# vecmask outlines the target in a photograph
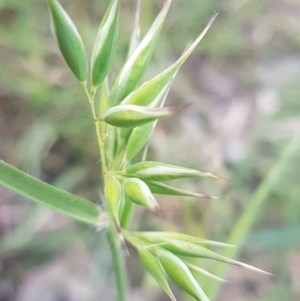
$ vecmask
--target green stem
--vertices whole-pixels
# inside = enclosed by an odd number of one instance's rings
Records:
[[[104,176],[107,172],[107,166],[105,158],[105,152],[104,148],[105,140],[104,135],[100,132],[100,128],[99,124],[100,122],[97,116],[94,103],[94,99],[91,96],[88,91],[86,82],[82,83],[83,88],[91,107],[91,108],[93,119],[95,126],[97,138],[97,140],[99,148],[101,161],[102,165],[102,171]]]
[[[130,225],[132,218],[134,210],[134,204],[130,199],[126,198],[125,200],[125,204],[124,209],[121,216],[120,222],[122,229],[128,229],[128,228]]]
[[[126,274],[124,261],[122,251],[118,243],[118,239],[116,236],[116,231],[113,229],[109,229],[107,232],[107,238],[109,243],[112,256],[112,259],[115,277],[117,286],[118,294],[118,301],[127,301],[127,289]]]
[[[112,259],[115,277],[118,295],[118,301],[127,301],[127,287],[125,266],[122,251],[119,244],[120,239],[114,227],[112,222],[113,218],[111,215],[110,210],[108,210],[110,217],[110,224],[112,225],[107,231],[107,240],[108,240],[112,256]],[[102,167],[102,177],[105,185],[106,176],[108,171],[105,153],[105,144],[106,136],[104,132],[105,126],[104,128],[100,126],[100,122],[97,116],[94,103],[94,98],[90,94],[87,88],[87,83],[82,83],[84,90],[90,104],[93,118],[95,126],[100,154],[101,163]],[[93,90],[93,94],[97,93]]]

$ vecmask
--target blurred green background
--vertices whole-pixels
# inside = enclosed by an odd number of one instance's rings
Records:
[[[230,241],[239,246],[229,255],[236,255],[238,259],[271,272],[273,277],[260,275],[234,267],[227,269],[226,277],[230,282],[220,287],[210,280],[198,279],[205,290],[214,301],[255,301],[300,300],[300,294],[300,89],[300,3],[296,0],[173,0],[169,15],[145,80],[157,74],[177,59],[188,43],[200,33],[214,11],[221,11],[217,21],[178,75],[168,99],[168,104],[191,103],[190,107],[180,115],[160,122],[152,138],[148,158],[153,160],[211,171],[232,179],[231,184],[217,182],[188,180],[177,184],[192,190],[225,197],[225,200],[209,201],[162,197],[157,198],[166,214],[163,220],[153,216],[141,208],[137,208],[131,230],[174,230],[222,241]],[[50,30],[48,13],[45,2],[40,0],[0,0],[0,158],[39,178],[96,202],[100,199],[100,183],[97,145],[88,105],[80,87],[62,59]],[[115,294],[108,248],[102,232],[80,224],[13,194],[0,186],[0,301],[78,301],[113,300]],[[90,54],[97,27],[108,5],[109,0],[60,0],[76,24]],[[154,280],[146,273],[132,249],[126,259],[131,300],[161,301],[168,300]],[[135,8],[135,0],[123,0],[119,44],[111,78],[115,78],[126,57]],[[163,4],[163,0],[144,0],[141,21],[143,35]],[[200,265],[221,275],[225,272],[224,265],[216,265],[204,260]],[[178,289],[174,288],[178,300],[192,300]]]

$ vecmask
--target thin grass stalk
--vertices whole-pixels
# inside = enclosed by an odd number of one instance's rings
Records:
[[[228,239],[228,243],[236,246],[236,248],[229,248],[224,250],[221,255],[231,258],[235,258],[243,245],[244,242],[251,227],[261,211],[264,204],[267,200],[273,188],[281,179],[287,166],[291,164],[293,156],[300,150],[300,139],[296,135],[284,149],[280,158],[275,164],[268,174],[264,181],[260,185],[256,191],[250,199],[244,212],[235,225]],[[209,284],[204,288],[211,300],[216,300],[221,287],[221,282],[209,282]],[[219,262],[216,262],[214,267],[212,273],[222,278],[223,278],[229,267]]]
[[[122,250],[117,242],[119,241],[118,234],[111,221],[111,228],[107,229],[106,236],[109,243],[111,253],[114,272],[117,290],[118,296],[118,301],[127,301],[127,288],[126,273]],[[88,90],[87,86],[83,85],[84,90],[90,105],[96,132],[99,150],[100,154],[102,178],[104,182],[104,188],[106,181],[108,168],[107,167],[104,144],[105,146],[105,136],[104,129],[99,126],[100,121],[99,120],[96,113],[94,100]],[[110,211],[108,210],[109,215],[110,213],[110,220],[112,221],[113,217]]]
[[[113,227],[111,227],[111,228],[107,230],[106,236],[109,243],[110,248],[111,252],[113,267],[115,276],[116,284],[118,295],[118,301],[127,301],[127,288],[126,273],[124,260],[122,252],[122,250],[118,244],[116,238],[117,233]]]

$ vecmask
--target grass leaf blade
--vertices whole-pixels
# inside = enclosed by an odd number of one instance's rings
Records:
[[[99,223],[100,213],[101,215],[100,209],[97,205],[85,199],[81,198],[66,191],[57,188],[35,178],[0,160],[0,184],[20,195],[49,207],[59,212],[78,220],[89,224],[96,225]]]

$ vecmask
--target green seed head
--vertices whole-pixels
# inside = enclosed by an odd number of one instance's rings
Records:
[[[163,72],[152,79],[146,82],[137,89],[126,99],[126,103],[144,106],[151,104],[161,91],[167,87],[169,82],[174,78],[182,65],[188,58],[198,45],[205,35],[213,23],[217,15],[215,14],[196,40],[186,49],[182,55],[176,62]]]
[[[158,249],[156,252],[157,257],[168,275],[178,286],[199,301],[209,301],[208,297],[205,294],[184,262],[175,255],[170,252],[166,251],[162,249]]]
[[[105,122],[113,126],[119,127],[132,128],[143,125],[150,122],[155,121],[155,120],[168,117],[183,109],[182,107],[168,108],[152,108],[144,107],[133,105],[119,105],[111,108],[103,114],[102,119]]]
[[[146,269],[160,285],[169,296],[171,300],[176,301],[176,299],[172,292],[166,279],[166,276],[161,264],[157,258],[152,253],[148,248],[142,247],[138,249],[138,250],[140,258],[144,265]]]
[[[215,14],[196,40],[190,44],[176,62],[155,77],[141,84],[141,80],[151,59],[172,0],[166,0],[164,6],[144,38],[140,41],[139,31],[140,0],[138,5],[132,40],[127,60],[110,89],[109,73],[115,53],[118,36],[121,0],[112,0],[98,30],[91,57],[91,71],[88,77],[85,50],[78,31],[68,15],[56,0],[47,0],[51,16],[53,30],[63,57],[74,74],[83,85],[91,107],[100,149],[104,183],[104,192],[110,221],[114,222],[119,238],[124,238],[136,248],[145,267],[161,286],[173,301],[176,301],[166,279],[166,274],[181,288],[199,301],[209,301],[202,289],[195,279],[189,268],[218,280],[220,279],[200,268],[182,260],[177,256],[204,258],[230,263],[258,271],[262,271],[220,255],[204,247],[212,245],[229,247],[227,245],[179,233],[167,232],[131,232],[124,230],[129,226],[134,204],[142,205],[156,214],[160,214],[160,208],[152,193],[193,197],[212,198],[206,195],[187,191],[169,186],[161,182],[189,177],[218,179],[222,179],[210,173],[183,167],[151,161],[139,162],[131,165],[131,161],[147,144],[159,119],[168,117],[187,107],[184,106],[164,108],[165,101],[173,81],[181,66],[186,61],[210,28],[217,14]],[[98,208],[90,204],[88,205],[77,199],[77,206],[82,207],[92,218],[92,222],[98,219]],[[96,111],[94,95],[98,88],[101,88],[100,99]],[[51,202],[56,200],[52,197]]]
[[[115,176],[109,176],[105,182],[105,192],[104,190],[106,200],[109,208],[108,208],[119,232],[120,232],[119,211],[121,205],[124,201],[124,191],[122,185]]]
[[[50,12],[51,17],[52,29],[57,40],[58,45],[63,56],[65,60],[69,67],[80,82],[85,82],[87,79],[87,72],[88,68],[86,56],[84,46],[80,36],[74,24],[68,15],[57,0],[47,0]]]
[[[93,50],[91,63],[92,67],[92,86],[97,87],[101,84],[106,77],[108,73],[112,63],[115,53],[119,29],[119,24],[120,0],[112,0],[111,4],[102,21],[99,28]]]
[[[189,235],[181,233],[174,232],[152,231],[148,231],[146,232],[136,232],[135,235],[136,235],[151,242],[158,242],[165,241],[170,239],[174,239],[186,242],[188,242],[202,246],[212,246],[225,247],[229,247],[231,248],[235,246],[229,244],[208,240]]]
[[[145,124],[145,125],[134,128],[131,134],[128,139],[126,147],[126,161],[129,162],[137,155],[148,142],[154,130],[157,123],[157,119],[156,121]],[[157,97],[148,107],[157,108],[162,108],[164,104],[168,94],[171,87],[172,81],[169,84]],[[122,104],[126,104],[126,98],[122,103]]]
[[[130,176],[134,176],[142,179],[156,181],[165,181],[183,178],[194,177],[200,177],[218,179],[220,178],[210,173],[203,172],[196,170],[163,163],[151,161],[146,161],[144,162],[140,162],[135,164],[131,166],[126,169],[126,173]]]
[[[153,132],[157,122],[155,121],[154,121],[138,127],[134,128],[128,140],[126,148],[126,161],[129,162],[139,153],[148,142]]]
[[[147,34],[129,58],[118,76],[113,87],[110,99],[111,105],[115,105],[119,103],[129,94],[136,88],[150,61],[163,25],[171,3],[171,0],[167,0],[163,8]]]
[[[158,203],[156,201],[147,185],[141,180],[137,178],[130,178],[125,180],[124,184],[125,192],[129,199],[133,202],[140,205],[144,206],[155,214],[159,214],[160,210]]]

